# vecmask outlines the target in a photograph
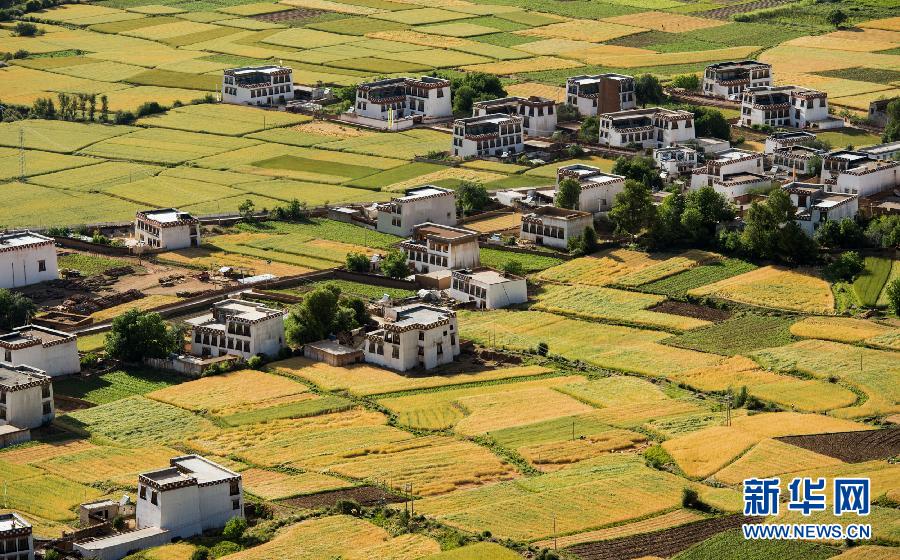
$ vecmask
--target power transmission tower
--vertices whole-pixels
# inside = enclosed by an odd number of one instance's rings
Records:
[[[21,183],[26,181],[26,156],[24,140],[24,128],[20,127],[19,132],[19,164],[20,170],[19,174]]]

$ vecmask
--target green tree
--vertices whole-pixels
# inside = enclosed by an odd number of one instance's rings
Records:
[[[595,116],[590,116],[583,120],[582,124],[580,126],[578,136],[582,141],[590,143],[596,143],[599,139],[599,119]]]
[[[136,309],[132,309],[120,315],[113,320],[110,330],[106,338],[105,347],[107,355],[126,362],[135,363],[140,362],[145,358],[163,358],[174,352],[182,351],[184,345],[185,327],[168,325],[159,313],[146,312]]]
[[[825,222],[815,231],[814,238],[820,245],[832,248],[849,248],[860,247],[865,243],[866,239],[865,233],[859,224],[854,220],[849,217],[839,221],[831,220]]]
[[[871,221],[865,231],[865,235],[869,242],[878,247],[884,248],[888,248],[900,246],[900,215],[886,215],[877,217]]]
[[[382,260],[380,265],[382,274],[394,278],[404,278],[410,274],[410,270],[407,264],[406,255],[401,251],[395,250],[388,253]]]
[[[681,219],[681,225],[686,239],[693,244],[707,244],[713,242],[716,228],[719,224],[733,220],[735,215],[735,210],[725,196],[717,192],[711,186],[704,186],[699,189],[690,191],[686,197],[685,211]]]
[[[341,298],[341,289],[331,283],[306,293],[302,302],[292,308],[286,320],[285,327],[285,336],[289,343],[296,346],[323,339],[332,334],[338,334],[346,332],[360,326],[356,321],[357,311],[348,305],[348,300]]]
[[[245,519],[241,517],[233,517],[226,523],[222,533],[222,536],[231,541],[239,542],[242,539],[243,535],[247,528],[247,523]]]
[[[836,280],[851,281],[863,271],[865,267],[864,260],[857,251],[846,251],[838,256],[827,268],[827,273]]]
[[[691,112],[695,115],[694,124],[696,137],[713,137],[725,140],[731,140],[731,127],[727,120],[722,112],[716,109],[708,107],[691,107]]]
[[[789,196],[785,191],[779,189],[772,192],[764,203],[754,202],[748,210],[745,219],[745,227],[740,239],[740,247],[750,255],[762,259],[776,259],[794,263],[803,263],[811,261],[815,256],[816,246],[815,241],[803,233],[799,225],[793,220],[795,211]]]
[[[580,183],[574,178],[568,177],[560,180],[557,190],[555,203],[557,207],[568,209],[578,209],[581,187]]]
[[[644,231],[653,227],[656,219],[656,207],[652,204],[651,191],[647,186],[637,181],[628,179],[622,192],[616,196],[613,207],[609,214],[611,221],[615,224],[617,233],[630,235],[633,241]]]
[[[27,324],[37,310],[37,307],[32,300],[17,292],[12,292],[6,289],[0,289],[0,329],[9,331],[16,327]]]
[[[895,278],[889,282],[886,287],[886,293],[889,306],[895,314],[900,315],[900,278]]]
[[[345,263],[347,270],[355,272],[369,272],[370,264],[370,260],[368,256],[360,252],[349,252],[346,256],[346,261]]]
[[[886,143],[891,142],[900,141],[900,97],[888,103],[886,108],[887,122],[882,137],[882,141]]]
[[[457,204],[465,213],[477,212],[482,211],[490,202],[490,196],[486,188],[480,183],[469,181],[464,181],[456,188]]]
[[[682,219],[686,204],[685,196],[681,192],[676,192],[664,198],[662,202],[657,208],[657,218],[654,223],[654,227],[652,232],[653,244],[659,248],[665,248],[680,243],[685,236],[682,226]]]
[[[658,190],[662,188],[663,184],[662,180],[652,158],[644,157],[635,157],[629,158],[622,156],[616,160],[611,173],[625,176],[628,179],[639,181],[652,190]]]
[[[522,264],[519,260],[512,259],[503,263],[501,267],[503,272],[510,275],[521,276],[524,274],[524,268]]]
[[[38,34],[39,29],[35,24],[27,22],[20,22],[22,21],[16,23],[13,29],[15,35],[22,37],[33,37]]]
[[[100,121],[103,123],[107,123],[109,120],[109,112],[108,99],[107,95],[104,94],[100,96],[101,107],[100,114]]]
[[[837,9],[832,10],[827,14],[826,19],[827,23],[834,26],[836,28],[840,28],[845,22],[849,20],[849,17],[846,12],[839,8],[835,8]]]
[[[598,247],[596,230],[591,226],[587,226],[581,234],[570,238],[568,242],[568,249],[571,254],[578,256],[582,256],[591,254],[597,251]]]
[[[253,221],[254,218],[255,204],[251,199],[246,199],[238,206],[238,212],[243,219],[247,221]]]
[[[672,81],[672,85],[677,88],[680,88],[691,91],[695,91],[700,89],[700,78],[695,74],[684,74],[673,77]]]
[[[662,103],[666,98],[661,84],[658,78],[651,74],[643,74],[635,79],[635,93],[637,100],[644,108],[648,103],[653,104]]]

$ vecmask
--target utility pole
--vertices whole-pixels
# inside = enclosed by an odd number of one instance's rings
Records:
[[[558,550],[557,539],[557,534],[556,536],[557,530],[556,515],[554,512],[553,519],[553,534],[554,546],[554,550]]]
[[[19,153],[20,175],[20,181],[25,183],[26,179],[26,159],[24,139],[24,128],[20,127],[19,132]]]
[[[725,397],[726,411],[725,426],[731,426],[732,398],[730,394]]]

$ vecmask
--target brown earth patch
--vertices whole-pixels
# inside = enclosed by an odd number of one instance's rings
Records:
[[[695,318],[714,322],[726,320],[732,316],[729,311],[691,303],[670,300],[666,300],[647,310],[658,312]]]
[[[896,427],[875,430],[778,437],[774,439],[850,463],[855,463],[881,459],[886,459],[900,455],[900,428]]]
[[[300,20],[310,19],[330,12],[324,10],[308,9],[300,8],[276,12],[256,15],[250,17],[257,20],[277,23]]]
[[[400,503],[404,499],[380,488],[371,486],[360,486],[351,488],[324,492],[282,500],[281,503],[306,509],[315,509],[323,507],[331,507],[341,500],[353,500],[366,507],[390,503]]]

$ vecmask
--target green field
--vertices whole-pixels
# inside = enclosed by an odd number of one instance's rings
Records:
[[[542,255],[516,253],[497,249],[480,248],[480,258],[482,265],[498,269],[502,269],[506,263],[513,262],[517,262],[522,265],[524,273],[535,273],[557,265],[562,264],[562,260],[553,256],[550,252],[546,256]]]
[[[676,556],[674,560],[821,560],[835,556],[839,553],[837,549],[817,543],[798,541],[783,541],[745,540],[739,528],[719,534],[705,541]]]
[[[99,255],[75,253],[58,256],[58,266],[62,269],[72,269],[80,271],[84,276],[91,276],[101,274],[110,269],[125,266],[131,265],[130,261],[99,256]]]
[[[304,285],[302,287],[279,290],[286,293],[293,294],[302,294],[313,289],[324,286],[335,286],[339,288],[342,294],[346,294],[358,296],[372,300],[380,299],[385,293],[394,299],[401,299],[415,295],[415,291],[401,288],[393,288],[345,280],[327,280]]]
[[[641,285],[639,290],[665,295],[671,297],[684,297],[689,290],[717,282],[753,270],[756,266],[738,259],[726,258],[718,262],[698,266],[668,277]]]
[[[855,294],[861,304],[867,307],[876,307],[879,303],[879,297],[891,273],[893,263],[891,259],[887,258],[873,257],[865,257],[865,268],[858,278],[854,281],[852,287]]]
[[[666,340],[665,342],[675,346],[726,355],[740,354],[762,348],[781,346],[789,344],[794,340],[790,332],[790,327],[797,319],[790,317],[767,316],[750,313],[746,313],[709,326],[694,330]]]
[[[165,387],[183,382],[185,379],[174,374],[148,369],[137,370],[119,370],[97,376],[92,376],[88,378],[73,378],[59,381],[54,384],[56,393],[85,400],[100,405],[137,395],[142,395]]]

